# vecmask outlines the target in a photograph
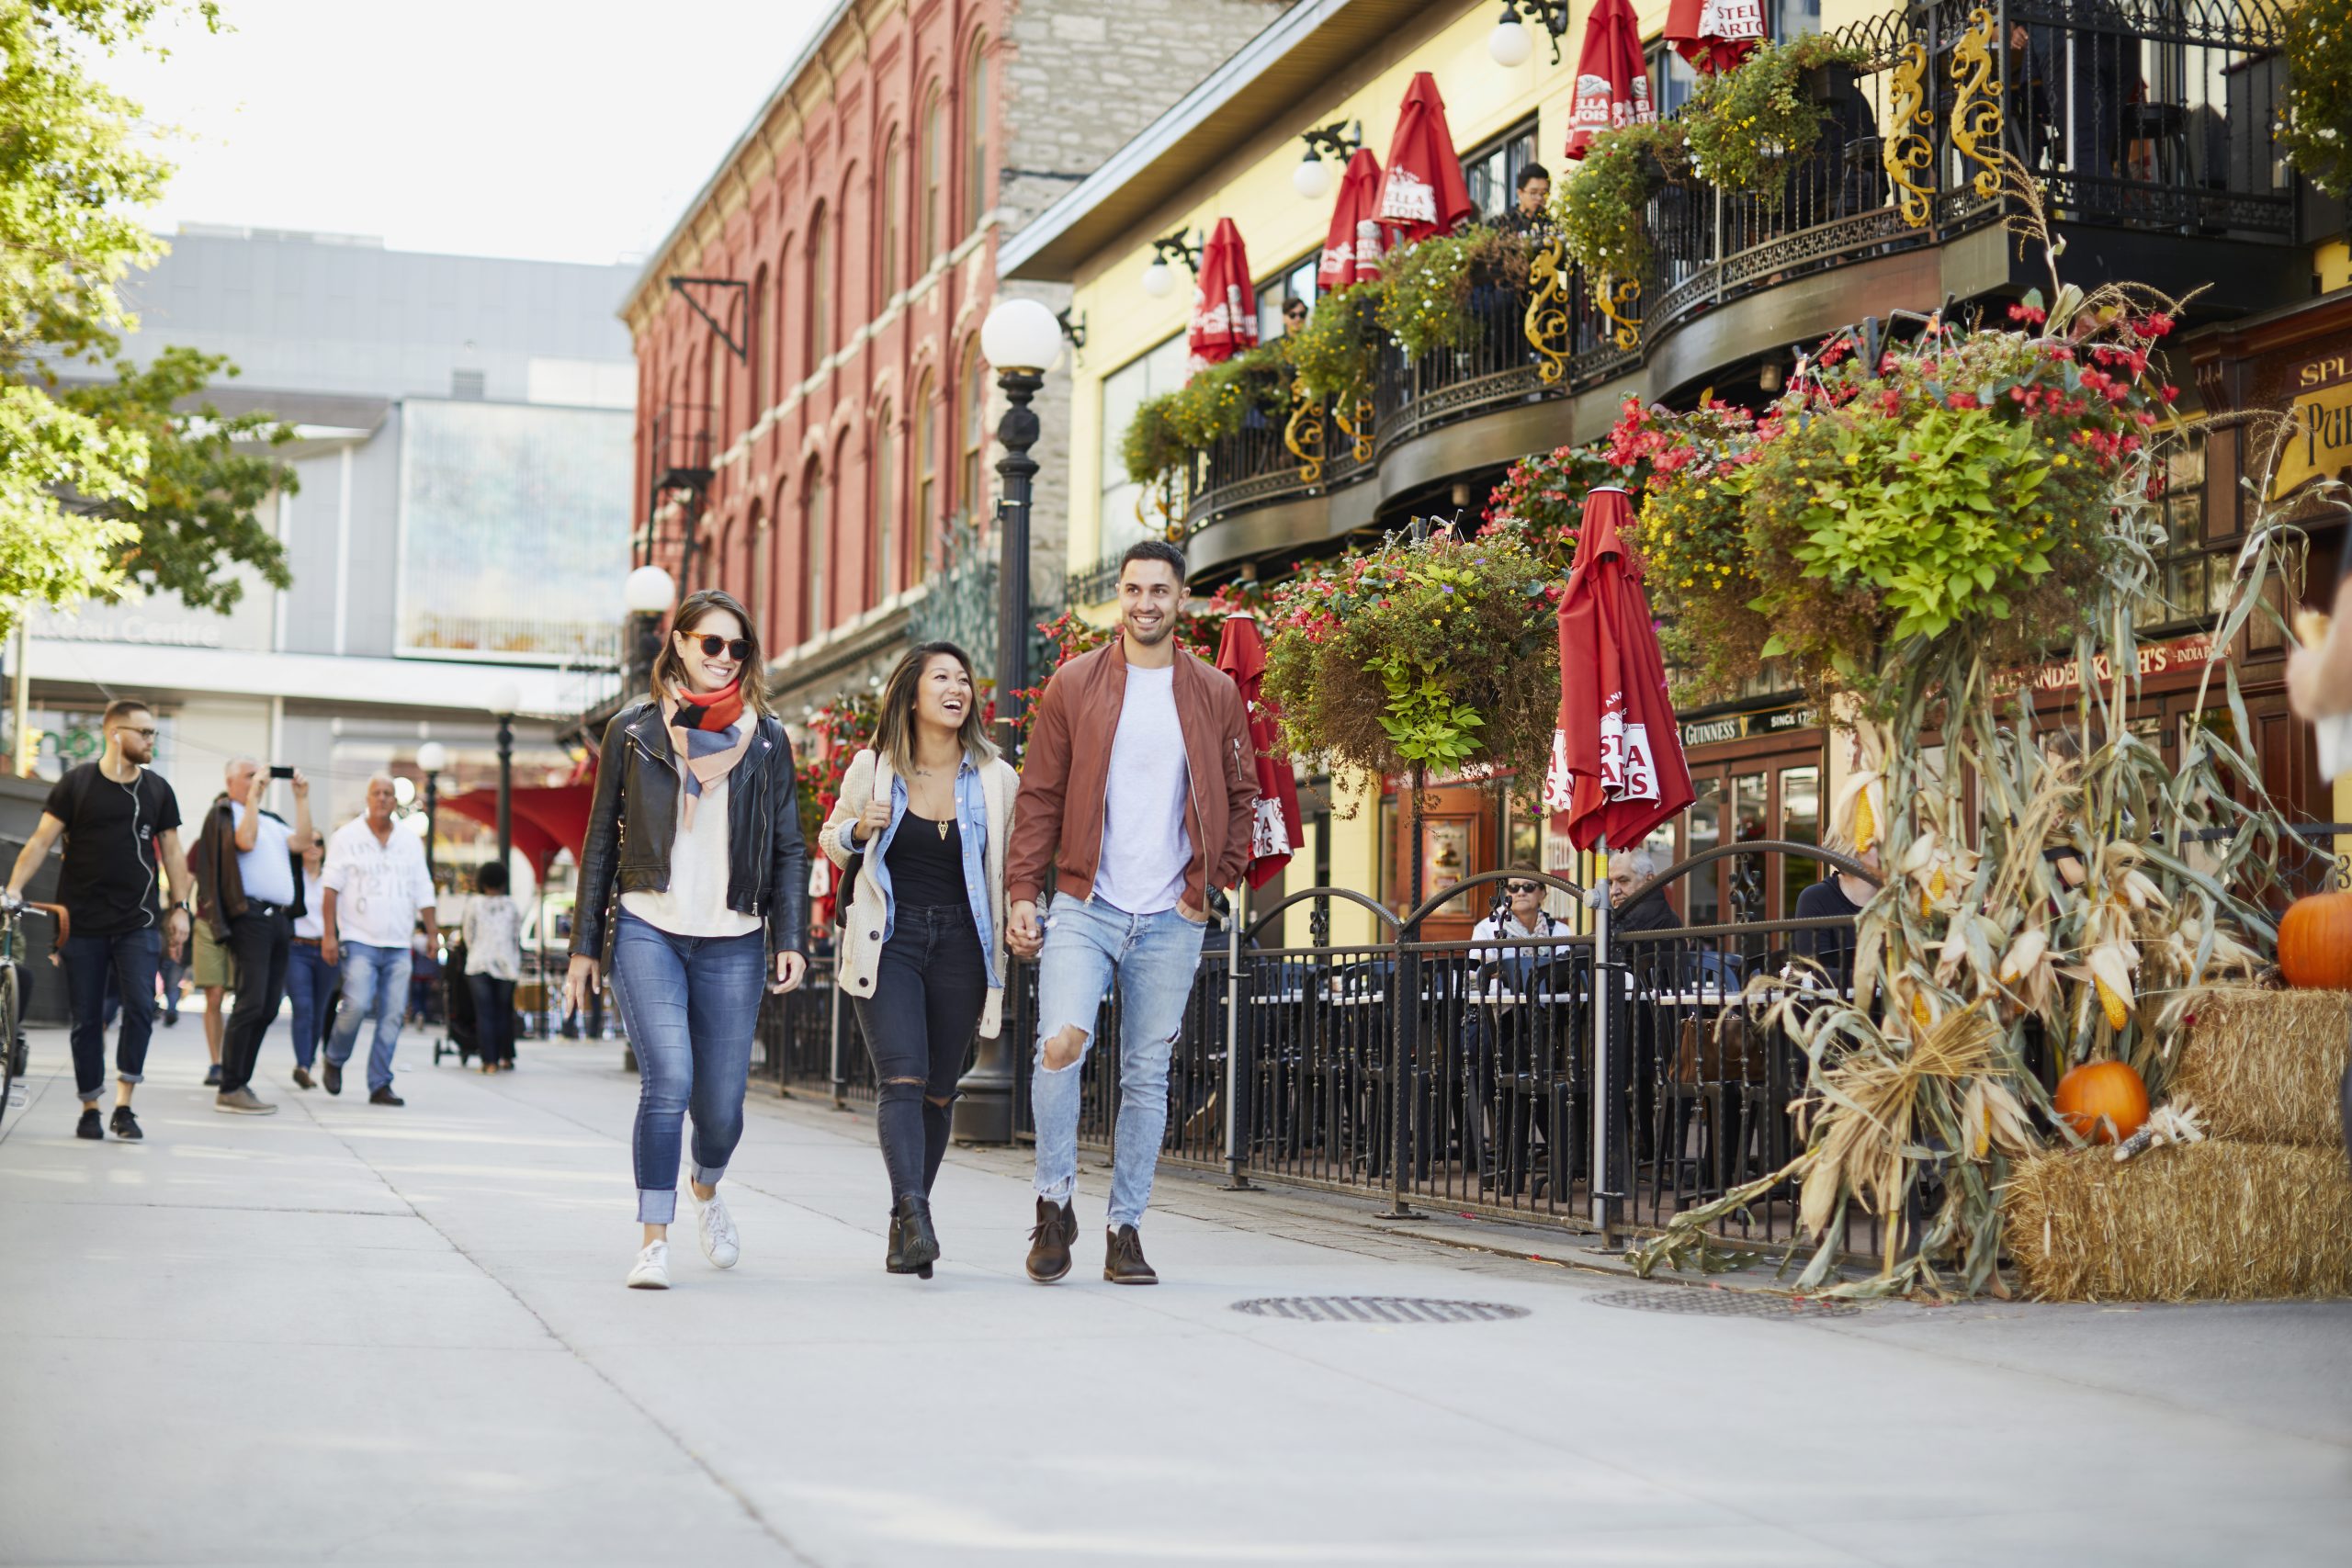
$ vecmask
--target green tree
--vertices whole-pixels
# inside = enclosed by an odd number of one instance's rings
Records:
[[[151,149],[139,107],[91,74],[92,62],[140,47],[163,13],[191,9],[210,30],[220,29],[216,5],[198,0],[0,0],[0,622],[12,621],[28,604],[66,604],[89,592],[116,591],[125,577],[127,546],[142,546],[151,442],[159,431],[184,449],[167,460],[169,488],[223,467],[209,457],[211,432],[190,422],[139,416],[135,392],[112,404],[61,388],[76,365],[105,366],[119,354],[120,334],[132,326],[118,288],[131,268],[151,265],[163,248],[142,218],[167,181],[171,165]],[[175,587],[187,581],[187,554],[215,537],[234,559],[238,530],[212,531],[213,514],[196,505],[184,509],[164,552]],[[152,392],[188,371],[177,357],[140,378]]]

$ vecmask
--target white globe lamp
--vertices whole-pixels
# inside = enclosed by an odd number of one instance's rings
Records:
[[[1155,258],[1147,267],[1142,275],[1141,285],[1144,293],[1156,299],[1168,297],[1175,288],[1174,273],[1164,258]]]
[[[517,684],[513,680],[501,680],[492,684],[486,694],[486,706],[492,714],[501,716],[512,716],[519,711],[522,699]]]
[[[1302,197],[1310,201],[1319,200],[1329,195],[1331,186],[1329,169],[1317,154],[1311,151],[1294,171],[1292,181],[1295,192]]]
[[[419,770],[426,773],[437,773],[446,770],[448,764],[447,747],[438,741],[427,740],[419,747],[416,755],[416,764]]]
[[[659,565],[645,565],[629,572],[624,586],[625,607],[630,615],[660,615],[669,610],[675,602],[675,583],[670,573]]]
[[[1061,357],[1064,341],[1060,321],[1043,303],[1030,299],[1006,299],[994,307],[982,324],[980,338],[982,355],[998,371],[1027,371],[1041,375],[1052,369]]]
[[[1514,10],[1507,12],[1489,35],[1487,48],[1491,59],[1498,65],[1508,69],[1521,66],[1532,56],[1532,40]]]

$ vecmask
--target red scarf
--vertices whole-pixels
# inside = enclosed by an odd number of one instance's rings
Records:
[[[740,679],[716,693],[699,694],[680,687],[673,690],[679,705],[671,721],[684,728],[715,732],[723,731],[736,724],[744,711]]]

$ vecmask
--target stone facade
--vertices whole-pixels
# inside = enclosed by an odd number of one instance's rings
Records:
[[[751,606],[769,649],[771,682],[788,714],[875,678],[899,649],[909,611],[938,574],[953,518],[992,513],[998,396],[978,353],[977,330],[996,298],[994,251],[1282,11],[1272,0],[850,0],[783,82],[639,281],[625,309],[640,363],[635,503],[655,559],[680,571],[684,522],[674,502],[654,498],[656,426],[708,428],[714,477],[702,506],[685,590],[718,583]],[[1059,601],[1066,532],[1069,378],[1061,369],[1036,403],[1045,429],[1033,525],[1032,599],[1041,608]],[[703,301],[749,351],[739,360],[668,281],[673,276],[738,280],[747,288],[705,290]],[[1018,290],[1062,310],[1066,287],[1022,285]]]

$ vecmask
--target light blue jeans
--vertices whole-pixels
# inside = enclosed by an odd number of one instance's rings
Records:
[[[667,1225],[674,1222],[684,1121],[692,1112],[693,1179],[709,1187],[719,1183],[741,1135],[749,1065],[760,1014],[765,962],[765,933],[757,931],[727,939],[673,935],[624,910],[617,917],[612,950],[612,988],[640,1070],[640,1100],[633,1134],[633,1162],[640,1223]]]
[[[408,1003],[412,953],[405,945],[396,948],[345,942],[339,944],[342,1004],[326,1052],[327,1060],[340,1068],[351,1057],[362,1022],[373,1012],[377,1023],[366,1071],[370,1092],[391,1086],[392,1058]]]
[[[1147,916],[1129,915],[1100,900],[1057,895],[1048,907],[1038,980],[1038,1043],[1032,1081],[1037,1194],[1058,1203],[1070,1201],[1075,1183],[1081,1068],[1091,1048],[1101,1004],[1115,978],[1121,997],[1120,1089],[1109,1218],[1111,1227],[1139,1224],[1148,1201],[1164,1134],[1171,1050],[1202,954],[1206,929],[1172,909]],[[1079,1061],[1057,1070],[1046,1066],[1045,1043],[1068,1026],[1087,1035]]]

